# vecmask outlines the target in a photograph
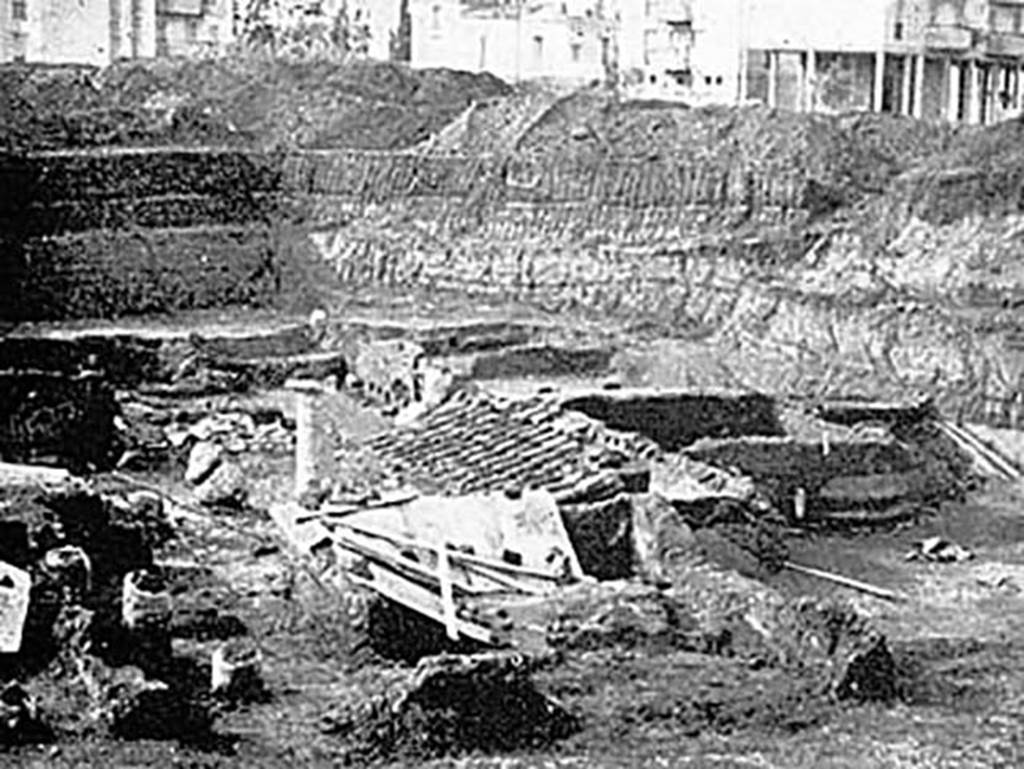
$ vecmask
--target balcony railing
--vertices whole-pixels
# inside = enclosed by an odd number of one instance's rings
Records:
[[[925,29],[925,44],[927,48],[951,51],[967,51],[973,47],[974,39],[974,30],[962,26],[946,25],[933,25]]]
[[[987,40],[986,52],[992,56],[1012,57],[1017,58],[1024,57],[1024,34],[1014,33],[992,33]]]
[[[201,16],[203,13],[203,0],[157,0],[156,12],[160,14],[171,15],[194,16]]]
[[[688,22],[692,21],[692,9],[690,0],[648,0],[647,7],[647,18],[672,23]]]

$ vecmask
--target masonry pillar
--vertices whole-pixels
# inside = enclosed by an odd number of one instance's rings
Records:
[[[924,112],[925,80],[925,59],[924,55],[918,54],[913,57],[914,67],[914,87],[915,93],[912,99],[912,116],[918,119],[923,118]]]
[[[813,49],[807,49],[805,56],[804,89],[803,109],[808,112],[813,112],[815,109],[816,97],[815,99],[817,78],[816,65],[816,51]]]
[[[946,96],[945,114],[947,119],[951,122],[956,122],[959,118],[959,108],[961,77],[961,72],[959,64],[948,58],[945,63],[944,74],[944,92]]]
[[[967,68],[963,87],[967,90],[965,123],[973,124],[981,123],[981,95],[980,78],[982,74],[974,58],[967,61]]]
[[[1013,113],[1018,114],[1020,110],[1020,100],[1021,96],[1020,87],[1020,76],[1021,72],[1020,65],[1016,64],[1011,71],[1011,109]]]
[[[772,51],[768,53],[769,60],[768,83],[768,106],[773,109],[777,107],[779,67],[779,55],[778,51]]]
[[[913,86],[914,72],[913,57],[907,55],[902,58],[902,66],[900,115],[908,115],[912,114],[913,97]]]
[[[737,103],[741,105],[746,102],[748,95],[749,63],[749,51],[745,46],[741,46],[741,49],[739,58],[738,89]]]
[[[874,76],[872,106],[872,110],[879,113],[882,109],[884,86],[885,52],[881,50],[875,54]]]
[[[318,456],[319,452],[319,426],[317,422],[317,399],[324,391],[319,382],[303,379],[294,379],[287,382],[285,386],[295,393],[295,409],[296,429],[294,495],[299,498],[310,490],[313,484],[319,480]]]

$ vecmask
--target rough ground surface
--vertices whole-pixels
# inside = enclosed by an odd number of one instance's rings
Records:
[[[682,651],[650,655],[630,648],[575,652],[533,674],[535,686],[579,719],[578,732],[544,751],[435,761],[437,766],[571,766],[664,765],[813,767],[966,766],[1015,766],[1024,709],[1024,645],[1019,642],[1024,605],[1024,522],[1019,513],[1024,496],[1019,489],[994,488],[903,528],[856,534],[819,534],[788,538],[791,559],[861,577],[909,595],[908,604],[888,604],[783,571],[768,579],[786,593],[841,597],[852,601],[888,635],[899,673],[899,694],[892,704],[834,705],[769,668],[753,669],[731,660]],[[198,746],[169,742],[117,742],[89,740],[0,753],[1,766],[175,766],[332,765],[352,755],[352,746],[338,735],[322,733],[322,718],[334,704],[401,673],[391,665],[350,656],[347,615],[278,544],[271,524],[259,511],[214,511],[201,515],[189,513],[178,516],[179,540],[168,543],[162,556],[179,563],[197,563],[210,568],[209,576],[186,582],[175,598],[197,618],[220,618],[175,643],[175,653],[205,658],[221,636],[245,629],[262,650],[268,700],[219,710],[215,739]],[[250,499],[259,508],[290,493],[290,460],[248,453],[241,462],[255,482]],[[903,560],[913,542],[936,533],[974,550],[978,558],[965,564],[935,565]],[[179,468],[147,478],[186,499],[190,493]]]
[[[904,526],[871,533],[789,536],[790,559],[872,581],[908,595],[906,604],[887,604],[784,571],[767,578],[787,595],[841,596],[853,601],[889,638],[898,671],[898,692],[894,702],[836,706],[769,671],[686,652],[645,656],[632,649],[574,653],[560,664],[536,672],[538,688],[579,718],[579,732],[552,747],[510,756],[485,755],[437,761],[436,766],[1016,767],[1024,762],[1024,491],[992,487]],[[921,359],[912,369],[929,378],[935,364],[963,361],[963,380],[971,380],[974,348],[960,349],[946,340],[974,339],[971,332],[1003,323],[1012,307],[949,304],[979,281],[1004,293],[1000,282],[979,277],[1012,253],[1020,222],[1000,211],[1013,184],[991,190],[970,174],[956,174],[965,165],[1002,170],[1001,182],[1012,181],[1019,166],[1019,124],[956,136],[886,119],[807,121],[763,112],[705,114],[666,108],[613,111],[586,97],[558,105],[502,142],[516,143],[523,157],[547,152],[588,160],[598,156],[636,158],[716,150],[725,165],[738,156],[750,156],[770,170],[793,165],[811,171],[826,213],[837,210],[864,241],[849,248],[842,236],[821,260],[814,250],[798,265],[768,265],[768,277],[800,288],[785,294],[727,288],[733,302],[720,309],[715,292],[696,282],[687,309],[706,302],[710,321],[728,321],[718,349],[656,340],[617,361],[617,370],[627,382],[684,385],[748,384],[785,392],[802,383],[825,391],[828,381],[792,380],[791,349],[777,368],[754,354],[768,339],[781,345],[815,339],[810,331],[835,314],[832,339],[817,340],[821,366],[866,352],[865,366],[848,371],[844,387],[892,365],[892,350]],[[198,564],[210,571],[181,581],[177,620],[193,629],[175,641],[175,653],[206,660],[218,637],[246,631],[261,648],[268,699],[222,709],[215,738],[200,745],[85,739],[0,753],[0,766],[333,766],[352,753],[338,734],[324,734],[320,721],[331,705],[402,671],[353,653],[347,613],[280,546],[262,509],[291,492],[291,461],[246,451],[237,460],[252,480],[249,501],[255,508],[180,514],[177,539],[161,554],[186,566]],[[2,146],[16,149],[162,142],[241,142],[264,147],[320,146],[406,148],[426,138],[476,98],[503,93],[503,86],[444,73],[412,74],[391,67],[330,69],[261,64],[131,65],[104,73],[60,70],[51,81],[18,69],[5,70]],[[390,315],[411,323],[426,312],[466,317],[465,303],[442,307],[447,298],[409,294],[382,302],[374,291],[337,298],[332,313]],[[996,246],[968,270],[932,279],[915,267],[943,243],[975,241],[974,232]],[[940,535],[975,551],[973,562],[943,565],[905,561],[904,554],[922,537]],[[889,340],[879,350],[840,349],[880,338],[896,310],[875,311],[879,280],[885,300],[917,310],[908,343]],[[187,498],[181,467],[146,480]],[[681,322],[645,329],[653,336],[678,334]],[[940,386],[959,380],[959,369],[939,378]],[[478,135],[469,138],[475,152],[489,149]],[[944,150],[918,165],[918,152]],[[494,309],[474,302],[473,312],[485,315]],[[462,84],[431,106],[450,84]]]

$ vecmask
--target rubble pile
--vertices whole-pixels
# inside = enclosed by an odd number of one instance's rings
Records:
[[[640,660],[670,676],[682,669],[699,682],[675,692],[668,711],[648,699],[643,676],[622,685],[637,692],[637,708],[654,707],[643,719],[677,719],[687,734],[757,724],[796,723],[822,707],[846,700],[887,700],[894,695],[895,669],[883,635],[848,606],[837,602],[787,598],[770,587],[709,561],[698,539],[669,503],[650,494],[631,514],[637,522],[631,542],[634,575],[626,581],[552,580],[515,562],[479,558],[464,544],[468,532],[445,521],[440,505],[452,505],[451,521],[467,521],[467,498],[436,498],[417,515],[384,508],[354,512],[328,528],[340,549],[362,556],[347,567],[353,575],[370,573],[373,579],[355,578],[357,584],[433,620],[434,649],[450,643],[438,629],[446,626],[499,651],[470,651],[436,658],[423,645],[415,667],[388,668],[376,674],[370,690],[339,704],[324,717],[323,729],[344,739],[351,760],[366,762],[397,757],[415,758],[534,747],[570,735],[579,719],[603,718],[591,690]],[[369,531],[370,521],[391,519],[426,532],[441,530],[448,537],[455,599],[453,614],[447,615],[443,568],[424,557],[431,545],[422,534],[405,539],[376,530],[371,539],[402,544],[392,555],[344,532]],[[413,596],[430,573],[439,575],[440,600],[434,609]],[[556,704],[537,689],[531,677],[557,692],[565,706]],[[468,581],[460,569],[475,562],[484,570]],[[505,569],[509,570],[489,588],[474,581],[485,574],[495,578]],[[378,582],[385,571],[405,574],[403,581]],[[479,516],[488,508],[478,503]],[[528,574],[539,580],[523,582]]]
[[[339,705],[322,718],[322,729],[346,740],[347,760],[362,763],[399,758],[415,760],[477,752],[492,753],[541,748],[574,732],[576,720],[557,703],[540,693],[529,676],[536,662],[516,653],[489,652],[471,655],[424,657],[412,670],[395,672],[358,701]]]
[[[145,492],[109,496],[96,493],[86,483],[55,471],[43,475],[32,469],[9,473],[4,483],[0,522],[4,529],[3,568],[26,573],[27,610],[17,643],[6,643],[0,658],[0,677],[5,679],[14,726],[3,737],[13,739],[37,721],[57,734],[105,733],[122,737],[201,737],[212,721],[202,693],[175,672],[169,630],[170,600],[154,559],[154,549],[173,535],[159,497]],[[4,612],[5,634],[16,618]],[[19,701],[15,695],[22,690],[27,694]]]

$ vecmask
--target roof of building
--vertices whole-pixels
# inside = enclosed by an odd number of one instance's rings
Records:
[[[377,436],[364,443],[389,473],[422,490],[455,493],[501,490],[514,486],[545,489],[555,494],[566,491],[586,478],[598,474],[613,453],[628,461],[655,453],[658,449],[644,437],[616,432],[578,412],[564,410],[555,397],[542,395],[526,399],[504,399],[479,391],[465,390],[455,394],[418,422]]]

